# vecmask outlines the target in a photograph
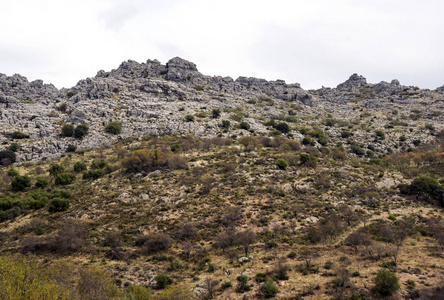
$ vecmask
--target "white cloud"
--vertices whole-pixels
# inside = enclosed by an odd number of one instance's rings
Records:
[[[374,1],[328,0],[294,1],[285,0],[265,1],[261,0],[225,1],[203,0],[99,0],[95,1],[83,0],[22,0],[8,1],[0,0],[2,9],[0,13],[0,72],[8,74],[19,73],[32,79],[42,78],[47,82],[53,82],[58,87],[74,85],[78,80],[95,75],[98,70],[115,68],[124,60],[131,59],[139,61],[156,58],[164,63],[172,57],[177,56],[193,61],[203,74],[237,77],[241,75],[300,82],[304,88],[317,88],[322,85],[335,86],[356,72],[366,76],[370,82],[388,81],[396,77],[404,84],[432,88],[444,84],[443,34],[444,20],[440,14],[444,7],[444,2],[431,0],[416,1],[408,0]]]

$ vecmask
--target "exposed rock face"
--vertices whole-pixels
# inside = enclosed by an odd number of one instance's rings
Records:
[[[30,82],[21,75],[7,76],[0,73],[0,142],[4,145],[0,150],[5,148],[12,142],[10,138],[12,131],[20,131],[30,135],[29,139],[19,141],[21,149],[17,155],[19,161],[49,159],[65,155],[68,144],[74,145],[80,148],[94,148],[111,145],[119,139],[156,134],[192,134],[205,137],[218,135],[249,134],[234,127],[239,121],[233,121],[233,111],[238,111],[256,134],[266,133],[270,130],[263,124],[263,120],[288,113],[280,103],[290,103],[303,108],[301,115],[305,114],[326,112],[350,119],[350,102],[358,102],[362,108],[391,110],[397,105],[413,105],[416,97],[432,97],[433,93],[419,90],[414,87],[404,87],[396,79],[390,83],[368,84],[364,77],[354,74],[345,82],[332,89],[326,88],[310,92],[302,89],[298,83],[288,84],[281,80],[271,81],[249,77],[240,77],[234,81],[231,77],[207,76],[200,73],[194,63],[175,57],[165,65],[156,60],[148,60],[142,64],[131,60],[124,62],[116,69],[107,72],[100,70],[95,77],[81,80],[73,88],[58,90],[51,84],[45,84],[40,80]],[[86,124],[89,128],[89,134],[81,140],[60,136],[62,125],[67,123],[75,125]],[[122,132],[117,136],[105,132],[104,127],[111,121],[119,121],[122,126]],[[230,131],[223,131],[220,125],[221,119],[229,120],[232,124]],[[210,117],[212,109],[217,109],[222,113],[219,119]],[[185,120],[186,114],[200,116],[193,123]],[[293,131],[294,137],[303,138],[299,133]],[[436,108],[443,105],[437,100]]]

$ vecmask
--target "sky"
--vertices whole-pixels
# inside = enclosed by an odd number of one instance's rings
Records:
[[[194,62],[201,73],[212,76],[229,76],[235,79],[240,76],[263,78],[269,80],[283,79],[288,83],[300,83],[303,89],[316,89],[322,87],[335,87],[354,73],[362,74],[370,84],[397,79],[404,85],[434,89],[444,84],[444,0],[267,0],[83,0],[0,0],[0,73],[10,76],[16,73],[26,76],[29,80],[41,79],[46,83],[52,83],[58,88],[74,86],[81,79],[95,76],[99,70],[117,69],[121,62],[131,59],[141,63],[149,59],[158,59],[163,65],[176,56]]]

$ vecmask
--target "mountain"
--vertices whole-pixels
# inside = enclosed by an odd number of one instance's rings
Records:
[[[371,83],[356,73],[335,88],[305,90],[298,84],[244,77],[210,77],[199,73],[195,64],[176,57],[164,65],[153,59],[141,64],[130,60],[109,72],[99,71],[95,77],[82,80],[74,87],[60,90],[39,80],[30,82],[22,75],[0,76],[0,299],[7,299],[315,299],[368,299],[390,297],[409,299],[441,299],[443,290],[444,196],[444,89],[427,90],[401,85],[399,81]]]

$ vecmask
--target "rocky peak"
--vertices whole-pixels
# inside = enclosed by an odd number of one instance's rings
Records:
[[[166,65],[166,73],[167,71],[166,77],[167,79],[179,82],[183,82],[188,81],[192,78],[198,78],[203,77],[201,73],[199,73],[195,64],[189,61],[183,59],[179,57],[175,57],[168,61]]]
[[[348,80],[343,83],[339,84],[337,87],[339,89],[348,89],[356,87],[366,87],[368,84],[366,78],[362,76],[355,73],[354,74],[350,76]]]

